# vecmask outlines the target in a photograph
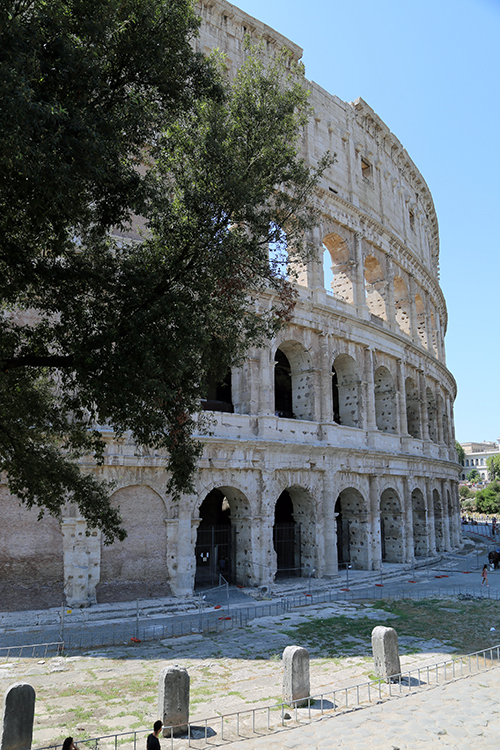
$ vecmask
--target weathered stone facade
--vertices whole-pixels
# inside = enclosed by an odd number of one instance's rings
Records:
[[[239,584],[259,585],[272,583],[276,574],[335,578],[341,565],[349,561],[356,568],[378,569],[382,562],[408,562],[459,546],[458,469],[454,444],[453,405],[457,386],[445,363],[446,304],[438,281],[439,239],[434,205],[426,183],[396,137],[362,99],[347,104],[311,82],[313,114],[303,138],[304,155],[312,165],[329,148],[338,158],[324,176],[316,195],[322,218],[312,237],[317,251],[299,278],[299,299],[291,325],[264,349],[251,351],[244,367],[232,372],[231,395],[214,404],[213,425],[196,478],[196,492],[175,505],[165,494],[164,457],[137,449],[106,434],[107,450],[104,467],[89,469],[117,481],[113,501],[120,505],[129,538],[106,549],[97,535],[85,536],[85,523],[69,511],[59,531],[48,527],[44,533],[59,536],[50,547],[50,565],[58,569],[68,603],[85,604],[98,600],[142,597],[166,593],[189,595],[195,584],[211,584],[221,574]],[[245,33],[265,40],[270,52],[285,45],[298,60],[301,49],[230,4],[219,0],[200,4],[202,27],[198,44],[201,51],[218,46],[227,53],[229,64],[238,67]],[[8,544],[12,570],[28,570],[30,557],[16,543]],[[38,535],[27,515],[11,533]],[[39,565],[30,580],[46,579]]]

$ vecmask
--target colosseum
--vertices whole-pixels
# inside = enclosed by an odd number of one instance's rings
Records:
[[[322,216],[313,237],[316,253],[299,279],[297,304],[291,324],[264,348],[250,351],[246,363],[210,392],[204,405],[214,420],[197,473],[195,493],[174,504],[165,493],[165,458],[105,434],[107,453],[103,467],[87,467],[116,482],[113,502],[120,506],[128,538],[105,548],[97,531],[87,535],[84,521],[69,507],[62,523],[24,508],[2,488],[3,528],[9,530],[9,559],[3,570],[0,592],[5,603],[18,607],[55,605],[64,598],[71,605],[170,594],[189,597],[195,589],[216,583],[221,572],[230,582],[247,586],[270,584],[279,577],[335,578],[348,562],[357,569],[378,570],[383,563],[413,563],[460,546],[458,470],[454,445],[453,404],[457,387],[445,361],[446,304],[440,287],[438,225],[432,197],[423,177],[397,138],[362,98],[348,104],[310,81],[313,114],[303,138],[304,157],[313,165],[328,148],[337,159],[324,175],[315,196]],[[269,50],[286,47],[298,61],[303,51],[292,42],[224,0],[199,2],[202,24],[197,45],[202,52],[218,47],[226,52],[230,66],[238,67],[245,35],[264,40]]]

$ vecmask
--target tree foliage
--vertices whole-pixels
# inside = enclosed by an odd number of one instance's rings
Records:
[[[245,65],[234,80],[227,79],[223,61],[203,60],[188,44],[198,25],[189,0],[54,0],[10,0],[0,13],[0,284],[3,312],[0,322],[0,469],[6,473],[10,489],[26,502],[58,515],[65,501],[75,502],[91,527],[101,527],[108,541],[124,535],[117,512],[109,505],[109,485],[79,470],[77,461],[87,454],[102,462],[104,446],[98,426],[107,425],[119,436],[129,432],[137,444],[168,453],[169,489],[175,496],[190,490],[200,444],[195,438],[200,402],[209,373],[222,376],[228,367],[239,363],[250,343],[259,344],[289,318],[294,305],[294,273],[308,256],[307,233],[316,218],[309,199],[329,156],[312,173],[299,156],[301,129],[310,113],[301,71],[283,54],[269,64],[258,50],[248,51]],[[117,241],[139,214],[145,220],[141,242]],[[270,245],[285,262],[268,263]]]
[[[457,441],[455,441],[455,450],[456,448],[458,462],[463,465],[463,463],[465,456],[465,452],[461,444]]]
[[[487,459],[486,462],[488,468],[489,476],[490,480],[500,479],[500,454],[498,455],[492,456]]]
[[[479,481],[481,481],[481,477],[479,471],[475,469],[472,469],[471,471],[467,473],[466,477],[467,481],[471,482],[472,483],[476,483]]]
[[[487,487],[475,493],[475,500],[476,508],[479,512],[491,514],[496,514],[500,513],[500,482],[492,482]]]

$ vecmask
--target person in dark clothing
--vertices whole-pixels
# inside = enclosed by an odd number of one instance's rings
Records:
[[[153,729],[153,733],[149,734],[147,738],[147,750],[160,750],[160,743],[158,738],[160,734],[163,724],[161,720],[157,720],[154,724]]]

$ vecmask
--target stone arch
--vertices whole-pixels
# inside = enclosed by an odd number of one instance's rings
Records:
[[[382,493],[380,499],[380,513],[381,541],[382,561],[391,562],[404,562],[404,556],[402,514],[401,503],[398,494],[394,488],[390,487],[385,489]]]
[[[310,354],[300,342],[287,340],[281,343],[278,347],[275,358],[275,413],[279,416],[304,420],[314,420],[314,380]]]
[[[417,331],[420,342],[423,347],[428,348],[427,332],[426,321],[425,308],[424,303],[421,296],[417,293],[415,296],[415,306],[417,321]]]
[[[10,493],[6,484],[0,484],[0,505],[2,513],[2,521],[0,525],[0,594],[1,610],[12,611],[60,606],[64,596],[63,537],[59,521],[47,512],[39,519],[40,509],[36,506],[30,509],[15,496]]]
[[[331,290],[335,296],[346,302],[353,304],[354,299],[354,286],[352,276],[353,265],[351,263],[349,249],[346,240],[334,233],[330,233],[323,239],[323,262],[325,285],[327,292]]]
[[[355,569],[368,569],[368,539],[369,525],[366,501],[360,491],[352,487],[347,487],[339,493],[335,506],[338,561],[340,565],[350,562]]]
[[[277,565],[277,575],[288,576],[309,577],[317,567],[316,526],[316,505],[310,491],[299,485],[292,485],[282,491],[276,502],[275,509],[273,532],[273,542]]]
[[[414,557],[426,557],[428,553],[427,520],[427,515],[424,496],[422,492],[419,488],[415,488],[412,493],[411,497],[413,524],[413,533]]]
[[[115,491],[111,497],[112,506],[119,509],[127,536],[123,542],[117,541],[107,547],[101,540],[101,556],[100,579],[96,592],[98,602],[125,601],[169,595],[171,593],[168,580],[167,560],[166,511],[164,499],[148,485],[130,485]]]
[[[230,583],[244,584],[248,578],[251,546],[251,511],[248,497],[237,487],[225,485],[219,485],[214,487],[200,498],[198,513],[200,520],[197,531],[195,551],[196,566],[195,585],[199,587],[218,585],[220,573]]]
[[[445,549],[444,519],[443,507],[440,494],[435,488],[432,495],[433,499],[434,521],[436,551],[440,552]]]
[[[393,433],[397,433],[397,416],[396,393],[392,376],[389,370],[383,366],[379,366],[376,371],[374,376],[375,390],[375,408],[377,429],[386,432]]]
[[[421,439],[420,409],[420,400],[418,388],[412,377],[407,377],[405,383],[406,409],[407,429],[408,433],[414,438]]]
[[[361,427],[361,411],[360,407],[361,399],[361,395],[360,391],[361,385],[356,362],[352,357],[346,354],[339,354],[335,359],[332,368],[332,384],[334,411],[334,421],[341,425],[356,427]]]
[[[438,442],[437,419],[437,413],[435,397],[434,393],[431,388],[427,387],[426,392],[427,413],[428,423],[428,430],[430,439],[436,443]]]
[[[394,293],[395,315],[396,321],[402,332],[409,336],[411,335],[410,312],[410,301],[408,291],[405,282],[399,275],[394,278]]]
[[[385,293],[385,276],[381,265],[375,256],[371,255],[365,258],[364,268],[365,294],[366,304],[371,314],[382,319],[387,320],[387,315]]]

